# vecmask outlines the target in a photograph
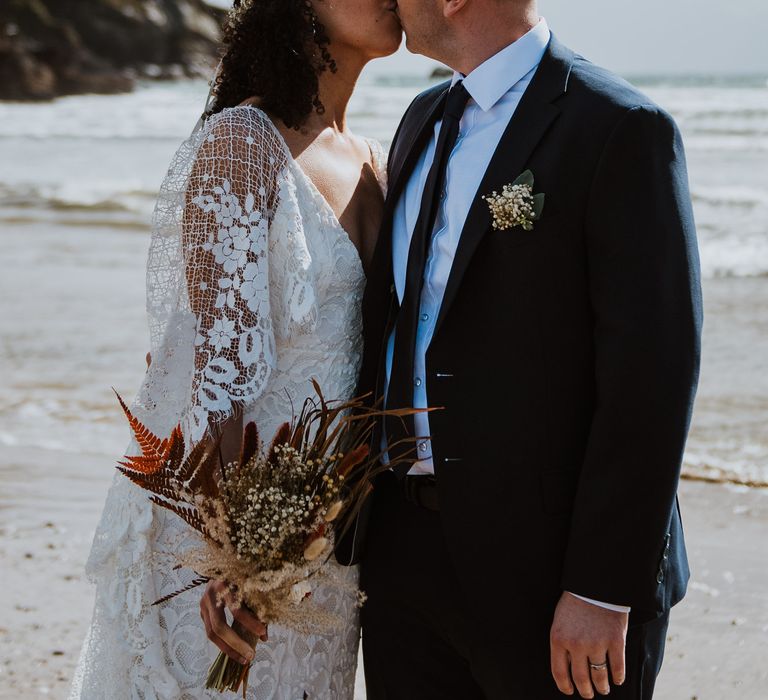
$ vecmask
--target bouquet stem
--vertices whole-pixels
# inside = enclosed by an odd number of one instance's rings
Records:
[[[232,659],[221,651],[210,668],[207,676],[205,688],[217,690],[221,692],[228,690],[236,693],[242,687],[242,697],[246,697],[250,664],[242,664]],[[234,631],[243,639],[255,648],[259,638],[235,621],[232,626]]]

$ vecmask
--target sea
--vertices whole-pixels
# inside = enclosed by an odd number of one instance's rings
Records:
[[[14,447],[32,447],[56,452],[104,454],[106,470],[127,444],[127,431],[111,388],[131,399],[143,376],[148,337],[144,311],[144,268],[151,216],[156,194],[174,151],[191,130],[203,107],[209,85],[203,80],[140,83],[133,93],[107,96],[86,95],[61,98],[47,104],[0,103],[0,447]],[[705,348],[711,353],[685,466],[687,477],[768,486],[768,360],[763,359],[768,319],[768,75],[720,77],[627,76],[676,118],[685,139],[704,276],[712,300],[713,318]],[[387,145],[408,102],[431,82],[429,75],[393,75],[380,73],[364,75],[350,105],[351,128]]]

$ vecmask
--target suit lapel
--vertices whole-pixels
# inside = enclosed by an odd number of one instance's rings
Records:
[[[395,299],[393,299],[392,222],[395,207],[402,191],[431,135],[436,121],[439,117],[449,85],[445,83],[436,87],[424,96],[420,102],[414,104],[404,118],[394,139],[388,162],[388,190],[379,237],[374,253],[363,300],[363,310],[366,356],[363,365],[363,373],[370,371],[380,371],[388,317]],[[375,383],[372,377],[364,377],[370,387]]]
[[[388,189],[379,237],[373,257],[371,273],[367,284],[366,293],[371,299],[371,312],[374,304],[379,304],[382,297],[388,295],[393,280],[392,269],[392,217],[403,188],[432,134],[435,122],[439,118],[443,103],[449,87],[448,83],[435,87],[434,92],[424,97],[424,104],[412,118],[406,117],[394,139],[388,162]]]
[[[500,191],[526,169],[526,164],[534,150],[560,112],[559,107],[552,103],[565,92],[574,54],[556,40],[553,36],[536,73],[501,138],[475,196],[464,225],[444,294],[435,330],[436,335],[460,287],[461,281],[480,242],[493,223],[487,204],[480,197],[495,190]]]
[[[424,99],[426,103],[421,115],[405,121],[402,128],[402,132],[394,143],[390,156],[388,180],[389,184],[387,202],[391,213],[398,200],[403,187],[408,180],[418,159],[424,150],[433,132],[435,123],[440,116],[449,85],[446,83],[436,87],[433,93]]]

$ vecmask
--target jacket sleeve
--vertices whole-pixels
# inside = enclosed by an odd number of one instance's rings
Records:
[[[592,186],[585,227],[594,333],[596,405],[578,485],[564,567],[562,589],[603,601],[651,610],[658,608],[658,585],[656,578],[673,509],[699,371],[702,310],[698,253],[681,136],[671,116],[653,106],[638,106],[624,113],[606,143]]]

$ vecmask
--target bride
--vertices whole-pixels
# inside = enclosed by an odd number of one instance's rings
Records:
[[[344,115],[359,73],[368,60],[395,52],[402,36],[394,2],[386,0],[245,0],[236,3],[225,29],[225,51],[213,90],[214,104],[175,155],[156,202],[147,273],[147,304],[151,336],[151,363],[131,410],[156,434],[167,434],[179,421],[190,444],[214,432],[223,432],[225,460],[235,455],[244,421],[255,421],[263,436],[270,436],[312,392],[310,378],[316,378],[327,396],[345,400],[355,393],[361,353],[361,296],[382,216],[386,170],[380,144],[351,134]],[[238,659],[253,653],[225,623],[224,611],[214,603],[221,583],[211,582],[202,599],[193,590],[157,607],[151,603],[191,580],[163,563],[163,554],[189,545],[191,536],[180,519],[155,507],[125,477],[117,476],[110,490],[87,565],[89,576],[97,584],[95,608],[70,698],[191,699],[215,697],[203,689],[207,670],[220,648]],[[328,590],[316,593],[316,600],[345,619],[345,627],[336,634],[303,636],[277,626],[258,628],[264,640],[255,649],[247,698],[254,700],[344,699],[353,697],[360,624],[353,596]],[[357,568],[349,567],[343,574],[356,581]]]

